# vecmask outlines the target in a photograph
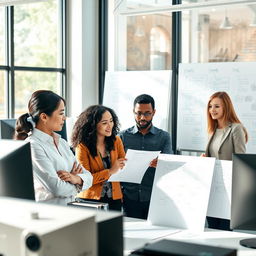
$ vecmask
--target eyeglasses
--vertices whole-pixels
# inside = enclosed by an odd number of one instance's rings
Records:
[[[138,112],[134,112],[134,114],[138,117],[144,116],[145,117],[149,117],[153,114],[150,112],[144,112],[146,113]]]

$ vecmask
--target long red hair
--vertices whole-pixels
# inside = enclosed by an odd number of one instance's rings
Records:
[[[212,119],[211,114],[210,116],[209,109],[210,103],[214,98],[218,98],[222,100],[223,106],[223,114],[224,122],[228,124],[229,123],[241,123],[235,112],[231,99],[227,93],[223,91],[224,92],[217,92],[210,96],[210,98],[207,105],[207,117],[208,129],[208,133],[211,134],[213,133],[217,126],[217,120]],[[246,143],[248,140],[248,134],[245,128],[244,129],[246,139]]]

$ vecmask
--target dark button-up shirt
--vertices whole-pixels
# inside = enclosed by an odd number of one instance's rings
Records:
[[[137,125],[120,132],[120,136],[123,142],[125,150],[126,151],[129,149],[137,150],[152,151],[161,151],[161,153],[171,154],[172,152],[171,145],[171,141],[170,134],[167,132],[155,127],[152,125],[148,133],[144,135],[138,131]],[[130,183],[124,182],[122,184],[123,192],[129,199],[134,200],[145,201],[149,201],[150,199],[155,172],[155,168],[149,167],[143,177],[141,184]]]

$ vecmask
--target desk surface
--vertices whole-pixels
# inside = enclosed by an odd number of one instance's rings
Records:
[[[208,245],[216,246],[221,247],[234,248],[238,250],[238,256],[256,256],[256,249],[250,249],[239,245],[239,240],[246,238],[256,238],[256,235],[246,233],[215,230],[211,229],[207,229],[203,232],[199,233],[193,233],[186,230],[181,230],[166,228],[160,231],[157,227],[155,232],[153,228],[148,230],[146,221],[137,219],[129,218],[124,217],[124,249],[125,247],[124,255],[128,255],[132,250],[142,247],[146,243],[155,241],[161,239],[165,239],[180,240],[193,243]],[[136,227],[137,225],[138,229],[133,229],[131,234],[131,227]],[[154,232],[157,233],[154,237]],[[138,230],[139,228],[144,230]],[[145,228],[142,226],[145,225]]]

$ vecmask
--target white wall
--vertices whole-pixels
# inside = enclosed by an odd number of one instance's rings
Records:
[[[67,58],[67,92],[69,100],[68,104],[68,111],[67,115],[75,117],[79,115],[85,108],[93,104],[98,104],[98,1],[92,0],[68,0],[67,3],[67,47],[68,51]]]

